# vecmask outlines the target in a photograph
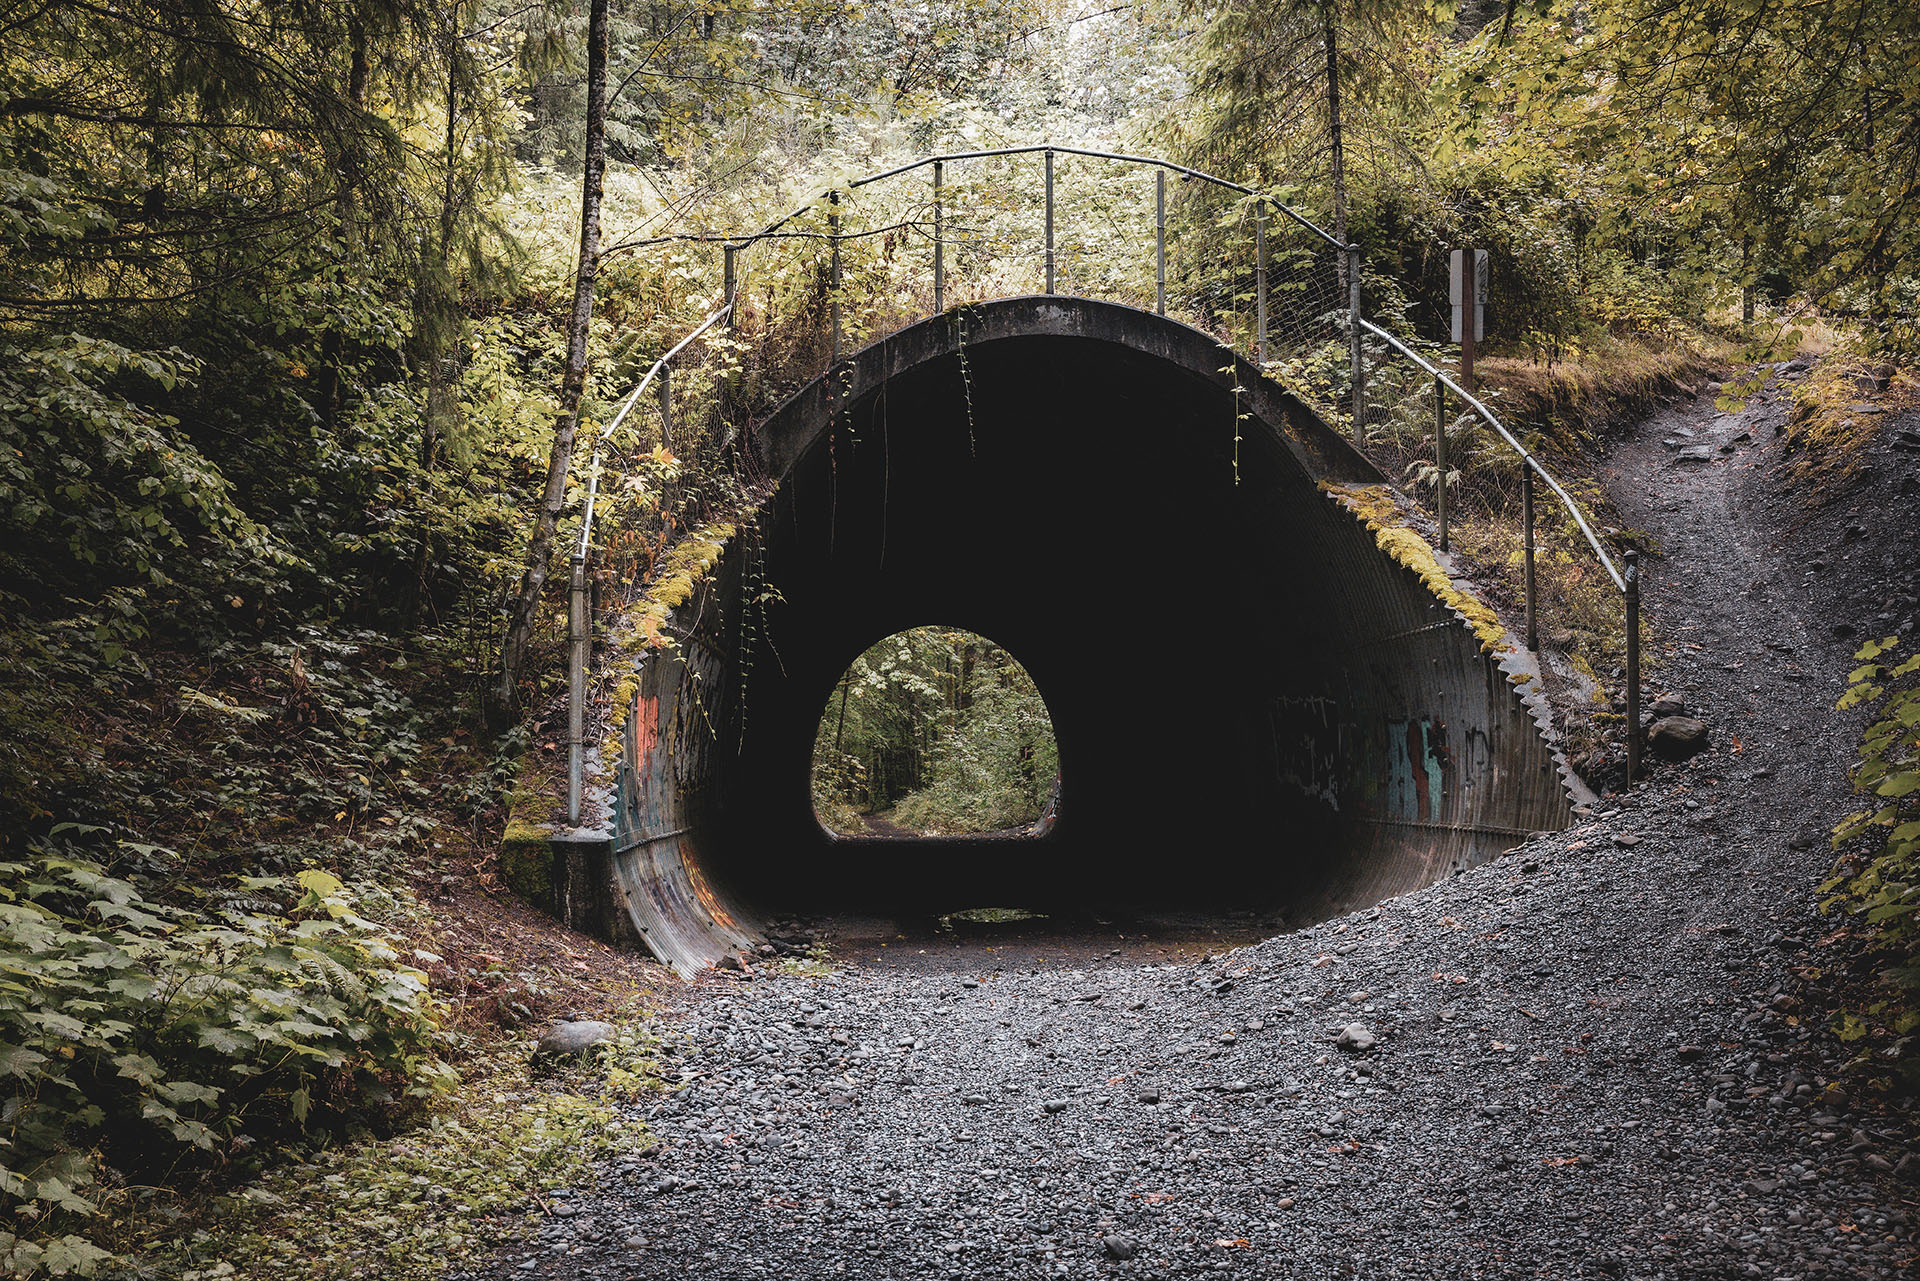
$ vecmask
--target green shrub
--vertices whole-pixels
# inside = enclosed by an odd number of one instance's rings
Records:
[[[225,896],[195,894],[183,904],[164,903],[67,842],[89,832],[69,825],[19,860],[0,864],[0,1208],[22,1225],[19,1236],[0,1230],[0,1272],[90,1275],[108,1256],[80,1234],[129,1177],[227,1161],[264,1137],[303,1129],[322,1117],[444,1086],[449,1074],[434,1056],[435,1014],[424,973],[404,963],[393,936],[355,910],[365,893],[316,868],[292,877],[247,877]],[[119,855],[150,864],[168,852],[124,843]]]
[[[1897,1039],[1890,1048],[1892,1056],[1907,1061],[1906,1074],[1913,1075],[1912,1060],[1901,1051],[1920,1021],[1920,678],[1920,650],[1895,665],[1873,662],[1895,646],[1897,638],[1890,637],[1864,645],[1855,656],[1865,664],[1850,673],[1850,686],[1837,705],[1842,709],[1879,704],[1878,718],[1866,728],[1851,778],[1856,791],[1873,798],[1869,806],[1845,818],[1834,830],[1834,846],[1844,851],[1832,879],[1823,885],[1825,911],[1841,910],[1861,925],[1879,965],[1879,981],[1890,991],[1861,1012],[1842,1021],[1842,1039],[1858,1040],[1877,1024]]]

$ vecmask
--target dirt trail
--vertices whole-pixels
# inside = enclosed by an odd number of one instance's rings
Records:
[[[1813,889],[1831,860],[1821,838],[1846,801],[1843,770],[1856,726],[1832,710],[1851,649],[1802,589],[1772,476],[1780,403],[1768,396],[1736,416],[1693,401],[1640,425],[1609,457],[1604,473],[1629,520],[1658,540],[1647,587],[1664,659],[1652,682],[1678,694],[1712,726],[1714,746],[1572,830],[1382,907],[1191,964],[1144,956],[1067,964],[859,965],[822,976],[765,976],[707,981],[674,1027],[680,1089],[636,1109],[663,1141],[654,1155],[617,1162],[593,1195],[548,1195],[565,1208],[529,1247],[459,1276],[588,1278],[1393,1277],[1879,1278],[1908,1275],[1918,1257],[1912,1136],[1832,1084],[1841,1047],[1800,1009],[1797,970],[1820,958]],[[1698,462],[1661,443],[1679,427],[1706,449]]]

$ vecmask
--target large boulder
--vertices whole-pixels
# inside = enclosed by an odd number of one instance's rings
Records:
[[[556,1022],[538,1041],[535,1054],[544,1057],[563,1057],[577,1055],[593,1047],[612,1040],[616,1032],[615,1025],[603,1021],[584,1019],[570,1019]]]
[[[1706,749],[1710,740],[1707,724],[1697,718],[1681,715],[1673,715],[1656,720],[1648,727],[1647,738],[1649,747],[1657,756],[1670,761],[1682,761]]]

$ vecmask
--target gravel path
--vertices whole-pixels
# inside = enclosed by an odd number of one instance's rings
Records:
[[[1818,1020],[1800,1020],[1798,968],[1815,960],[1822,926],[1811,910],[1855,726],[1832,711],[1851,644],[1810,619],[1770,518],[1772,427],[1782,409],[1771,397],[1732,417],[1695,401],[1643,424],[1606,464],[1628,519],[1659,541],[1648,584],[1668,656],[1656,678],[1711,724],[1715,745],[1582,826],[1385,906],[1190,964],[1109,956],[1072,967],[1015,965],[982,947],[974,969],[858,966],[823,977],[733,976],[704,983],[668,1033],[682,1088],[636,1108],[662,1140],[654,1154],[617,1163],[592,1196],[551,1195],[557,1214],[534,1241],[461,1276],[606,1279],[1041,1277],[1895,1277],[1913,1274],[1920,1216],[1908,1139],[1829,1084],[1840,1049]],[[1706,448],[1697,462],[1661,443],[1679,426]]]

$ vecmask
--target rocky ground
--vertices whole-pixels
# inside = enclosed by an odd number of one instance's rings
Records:
[[[1603,471],[1631,523],[1657,539],[1647,590],[1665,644],[1655,682],[1709,725],[1713,745],[1577,826],[1454,879],[1374,909],[1193,962],[1112,948],[1057,956],[979,946],[970,964],[857,964],[829,972],[716,975],[662,1026],[676,1088],[637,1106],[660,1145],[614,1166],[591,1196],[543,1189],[553,1215],[534,1242],[450,1274],[457,1278],[1404,1277],[1864,1278],[1912,1275],[1920,1253],[1920,1172],[1904,1125],[1835,1082],[1844,1049],[1804,1002],[1830,926],[1813,912],[1857,724],[1831,710],[1857,639],[1841,627],[1894,630],[1912,619],[1913,506],[1789,519],[1773,465],[1785,372],[1740,415],[1717,414],[1704,396],[1646,422],[1616,448]],[[1920,459],[1894,451],[1865,483],[1899,487]],[[1834,538],[1894,585],[1871,588],[1822,542]],[[1842,620],[1829,611],[1877,593],[1886,606]]]

